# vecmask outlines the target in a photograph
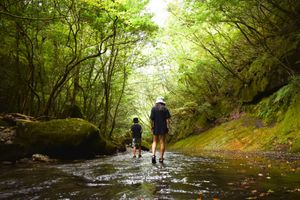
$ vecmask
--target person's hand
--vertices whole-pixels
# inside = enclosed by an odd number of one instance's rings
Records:
[[[172,128],[171,126],[168,126],[167,129],[168,132],[166,132],[170,135],[173,135]]]

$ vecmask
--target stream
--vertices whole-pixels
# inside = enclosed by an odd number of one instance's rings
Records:
[[[164,163],[152,164],[150,152],[143,152],[143,157],[134,159],[129,151],[112,156],[105,156],[90,160],[60,161],[53,163],[18,163],[14,165],[0,165],[0,199],[60,199],[64,200],[75,199],[194,199],[202,200],[207,199],[276,199],[300,199],[300,172],[298,157],[292,161],[265,158],[241,159],[227,159],[220,157],[188,156],[180,153],[167,152]]]

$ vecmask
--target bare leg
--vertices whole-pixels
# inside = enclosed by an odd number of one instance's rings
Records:
[[[159,136],[158,138],[158,135],[154,135],[153,133],[153,138],[152,149],[152,153],[154,157],[156,153],[156,148]]]
[[[136,147],[134,145],[133,152],[135,158],[136,155]]]
[[[160,138],[160,157],[163,161],[165,149],[165,135],[160,135],[159,140]]]

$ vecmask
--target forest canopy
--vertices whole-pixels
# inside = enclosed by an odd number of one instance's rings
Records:
[[[181,5],[169,4],[169,10],[172,15],[167,31],[172,39],[169,43],[172,55],[179,67],[178,71],[180,75],[178,83],[171,89],[172,93],[168,96],[176,116],[173,120],[177,126],[177,139],[196,132],[207,129],[211,125],[230,115],[235,110],[241,111],[248,105],[254,105],[289,83],[296,84],[299,80],[298,76],[300,68],[298,55],[300,48],[299,43],[300,29],[299,25],[300,3],[295,0],[282,1],[274,0],[225,0],[196,1],[186,0]],[[300,91],[295,89],[291,93],[296,94]],[[282,106],[289,102],[288,97]]]
[[[38,0],[19,1],[15,0],[3,0],[0,4],[0,34],[2,39],[0,53],[0,112],[17,112],[39,117],[44,116],[52,118],[81,117],[97,125],[105,136],[111,137],[116,133],[125,134],[133,116],[139,115],[147,130],[149,110],[157,96],[165,96],[172,115],[175,135],[172,139],[177,140],[206,129],[213,125],[236,110],[240,111],[259,102],[288,84],[298,85],[299,79],[300,2],[296,0],[208,0],[204,1],[186,0],[169,1],[168,8],[169,16],[168,23],[161,28],[152,21],[153,14],[147,10],[148,0]],[[297,87],[293,87],[289,94],[298,94]]]
[[[31,1],[3,0],[0,5],[1,23],[1,48],[0,52],[1,60],[1,112],[18,112],[35,116],[44,116],[61,117],[65,114],[71,114],[65,109],[74,108],[79,112],[71,112],[77,116],[81,116],[81,112],[87,120],[99,125],[100,129],[107,135],[111,135],[115,126],[117,116],[124,107],[121,102],[124,97],[125,88],[128,77],[132,72],[133,68],[143,62],[143,58],[139,58],[139,51],[156,30],[157,26],[151,20],[152,15],[145,10],[147,1],[135,0],[106,1],[86,0],[64,0],[60,1],[52,0]]]

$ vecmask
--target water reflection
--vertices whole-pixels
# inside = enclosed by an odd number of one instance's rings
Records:
[[[253,199],[257,198],[274,199],[296,199],[300,196],[296,189],[300,187],[298,182],[300,177],[299,171],[285,172],[282,176],[282,171],[267,169],[265,169],[263,163],[254,164],[245,160],[237,163],[233,160],[227,160],[214,158],[191,156],[187,156],[177,153],[168,152],[164,163],[151,164],[151,153],[144,153],[142,158],[133,159],[129,153],[124,153],[109,157],[102,157],[98,159],[55,164],[43,164],[7,166],[1,166],[0,187],[0,199],[198,199]],[[273,165],[272,161],[268,161],[268,165]]]

